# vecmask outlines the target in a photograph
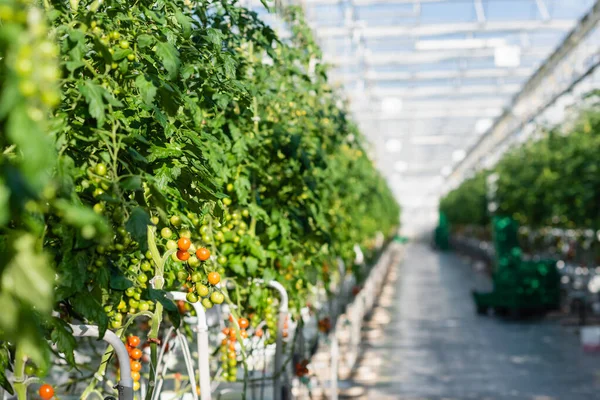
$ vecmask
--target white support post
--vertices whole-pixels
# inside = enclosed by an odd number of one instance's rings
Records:
[[[131,372],[129,356],[126,347],[118,336],[113,332],[107,329],[102,339],[114,348],[119,363],[120,373],[120,379],[117,387],[119,400],[133,400],[133,380],[131,376]],[[90,337],[99,338],[100,336],[98,327],[93,325],[70,325],[73,332],[73,336],[78,337]]]
[[[278,325],[278,330],[276,340],[276,347],[274,367],[274,373],[276,376],[273,383],[274,389],[274,400],[281,400],[282,396],[282,390],[283,386],[281,376],[284,375],[283,369],[283,333],[284,327],[288,314],[288,294],[284,287],[278,281],[271,281],[266,285],[278,291],[280,295],[280,301]]]
[[[196,312],[197,348],[198,346],[198,360],[199,382],[201,394],[201,400],[212,400],[212,395],[210,378],[209,355],[208,328],[204,307],[198,302],[196,303],[190,303]],[[182,292],[170,292],[169,295],[174,300],[181,300],[186,301],[186,294]],[[189,378],[193,380],[194,376]]]
[[[338,375],[339,353],[339,346],[337,336],[337,331],[335,331],[332,336],[331,345],[331,373],[330,377],[331,383],[331,400],[338,400]]]

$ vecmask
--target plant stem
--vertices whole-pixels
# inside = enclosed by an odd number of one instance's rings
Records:
[[[25,354],[23,354],[21,346],[17,345],[16,349],[15,362],[15,368],[14,375],[15,381],[14,388],[16,392],[18,400],[27,400],[27,386],[24,381],[25,375],[24,369],[25,369],[26,358]]]

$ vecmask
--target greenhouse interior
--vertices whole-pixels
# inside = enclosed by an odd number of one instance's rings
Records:
[[[600,398],[600,68],[600,0],[0,0],[0,400],[178,400],[360,400],[591,400]]]

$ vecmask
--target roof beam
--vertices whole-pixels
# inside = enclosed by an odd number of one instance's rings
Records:
[[[567,20],[561,20],[539,21],[533,20],[511,21],[488,21],[484,23],[474,22],[442,24],[423,24],[412,26],[405,26],[401,25],[393,26],[388,26],[324,27],[316,27],[315,31],[320,38],[324,38],[344,37],[349,35],[351,30],[359,30],[365,38],[370,39],[377,38],[402,36],[403,37],[415,37],[441,35],[459,33],[509,31],[519,32],[523,31],[552,30],[560,30],[560,31],[572,29],[576,21],[571,19]]]
[[[480,85],[458,86],[453,85],[445,86],[428,86],[401,88],[387,88],[389,89],[378,88],[370,89],[368,93],[375,97],[399,97],[403,99],[425,97],[433,96],[439,98],[445,95],[455,96],[488,94],[489,95],[503,95],[516,93],[522,86],[518,84],[509,84],[498,86]],[[364,92],[358,97],[365,97]]]
[[[368,114],[360,113],[355,113],[355,119],[361,121],[373,120],[380,121],[397,121],[414,120],[437,119],[442,119],[446,118],[450,119],[461,118],[492,118],[500,116],[502,112],[502,108],[491,108],[487,109],[475,108],[467,108],[459,109],[439,109],[412,111],[403,111],[393,115],[387,115],[379,113],[372,113]],[[473,127],[465,127],[466,132]]]
[[[385,53],[377,53],[364,56],[364,62],[368,65],[408,65],[434,63],[446,60],[473,58],[493,58],[495,54],[495,50],[490,48],[484,48],[482,49],[474,49],[468,50],[460,49],[433,51],[424,51]],[[324,60],[328,63],[335,65],[352,65],[361,61],[361,57],[351,56],[325,56]],[[527,54],[540,57],[546,56],[551,49],[535,47],[527,50]]]
[[[461,78],[465,79],[478,78],[525,78],[530,76],[535,71],[531,68],[496,68],[492,69],[454,70],[441,70],[408,72],[381,72],[369,71],[363,78],[357,74],[332,74],[331,78],[335,81],[353,81],[362,78],[368,81],[413,81],[443,79],[457,79]]]

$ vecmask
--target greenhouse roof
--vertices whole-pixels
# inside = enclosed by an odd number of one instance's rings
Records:
[[[303,0],[303,7],[323,50],[325,60],[332,65],[330,79],[342,86],[349,99],[354,117],[373,145],[372,156],[389,180],[407,215],[422,221],[429,220],[436,207],[443,182],[482,134],[488,130],[527,81],[562,41],[595,2],[589,0]],[[419,212],[428,213],[429,218],[424,218]]]

